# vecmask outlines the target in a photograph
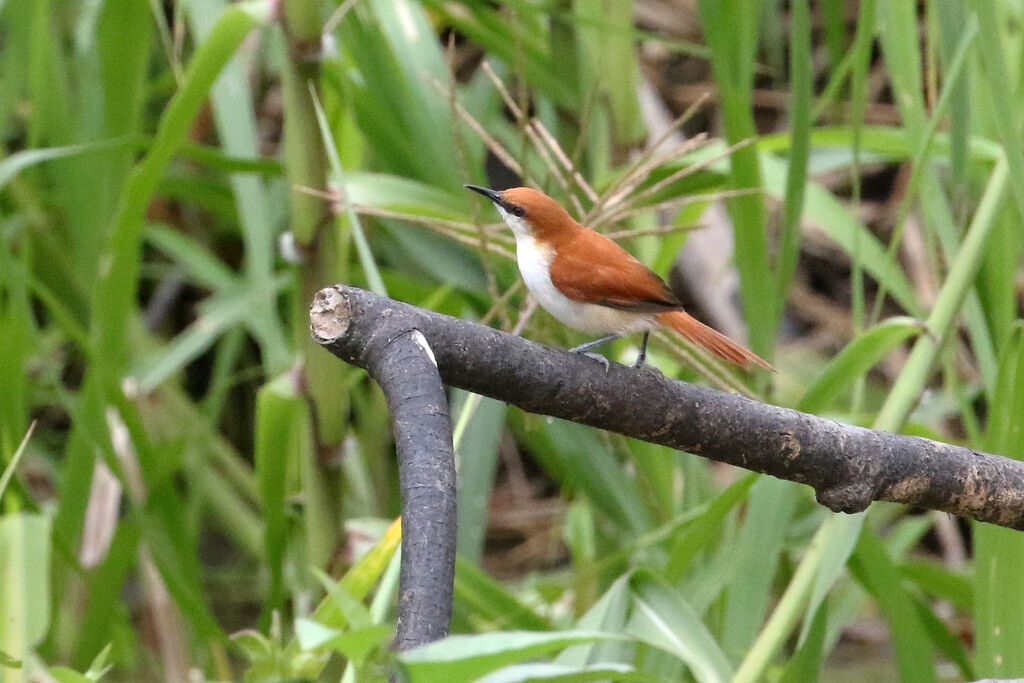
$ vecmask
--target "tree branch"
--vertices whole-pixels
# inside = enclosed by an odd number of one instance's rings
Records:
[[[559,417],[812,486],[819,502],[837,512],[860,512],[876,499],[933,509],[1024,531],[1024,462],[920,438],[865,429],[663,377],[656,369],[633,369],[614,364],[609,369],[587,357],[557,350],[487,327],[427,311],[341,284],[317,293],[312,314],[313,336],[321,345],[348,362],[366,368],[366,350],[390,330],[420,330],[434,351],[444,383],[516,405],[525,411]]]
[[[345,360],[366,370],[382,388],[392,417],[399,468],[400,486],[403,500],[401,562],[397,627],[395,648],[404,650],[444,637],[448,632],[452,609],[456,540],[456,491],[452,428],[445,394],[432,349],[412,318],[378,313],[374,325]],[[311,311],[315,340],[320,341],[328,336],[343,338],[346,330],[354,331],[341,312],[349,310],[339,290],[329,288],[316,293]],[[349,291],[384,302],[391,301],[354,288]]]

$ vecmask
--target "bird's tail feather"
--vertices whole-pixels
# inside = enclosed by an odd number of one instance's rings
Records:
[[[660,324],[672,329],[689,341],[704,348],[718,357],[747,369],[753,365],[757,365],[768,370],[774,370],[771,365],[752,352],[721,333],[699,321],[684,311],[670,311],[658,315],[657,319]]]

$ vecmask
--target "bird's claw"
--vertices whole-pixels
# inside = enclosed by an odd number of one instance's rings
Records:
[[[599,362],[603,364],[605,369],[605,373],[609,372],[610,366],[609,360],[603,356],[603,355],[591,352],[582,352],[582,355],[586,356]]]

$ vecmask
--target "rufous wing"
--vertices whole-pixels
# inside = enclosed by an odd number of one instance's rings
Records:
[[[550,265],[550,274],[553,285],[563,294],[574,301],[645,313],[681,309],[681,304],[661,278],[612,240],[590,229],[578,233],[570,240],[556,247],[556,254]]]

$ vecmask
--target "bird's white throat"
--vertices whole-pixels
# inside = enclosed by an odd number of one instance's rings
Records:
[[[502,218],[513,232],[517,240],[517,245],[520,237],[529,236],[532,231],[531,227],[524,218],[516,216],[508,212],[498,204],[494,204]]]

